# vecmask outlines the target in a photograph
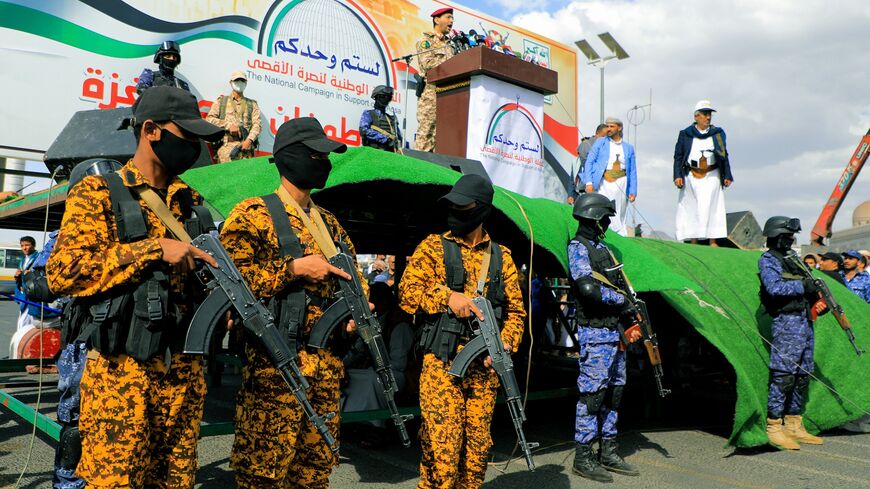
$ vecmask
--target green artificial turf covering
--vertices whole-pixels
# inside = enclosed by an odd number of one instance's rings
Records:
[[[624,238],[609,233],[607,241],[621,261],[638,292],[658,292],[708,340],[721,351],[734,368],[737,380],[737,401],[730,444],[745,447],[761,445],[767,442],[765,431],[768,371],[770,318],[761,311],[758,294],[757,262],[760,252],[697,246],[657,240]],[[833,316],[828,314],[816,323],[815,378],[811,383],[805,423],[812,432],[838,426],[870,410],[870,389],[866,386],[870,367],[870,353],[857,358]],[[397,185],[444,185],[445,192],[461,175],[446,168],[404,156],[365,148],[351,148],[344,154],[332,155],[333,169],[326,188],[372,181],[395,181]],[[214,209],[226,216],[234,205],[245,198],[269,193],[277,187],[279,180],[276,168],[265,157],[190,170],[182,178],[205,197]],[[533,231],[535,243],[558,260],[565,274],[567,268],[566,244],[577,228],[569,206],[548,200],[527,198],[497,187],[494,203],[527,238]],[[870,347],[870,307],[842,286],[825,278],[851,319],[859,344]],[[668,334],[667,318],[652,317],[653,323],[660,334]],[[663,361],[676,357],[675,352],[662,351]],[[529,230],[523,209],[532,225]]]

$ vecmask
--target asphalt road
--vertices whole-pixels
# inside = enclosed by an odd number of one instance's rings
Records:
[[[635,489],[652,488],[696,489],[701,488],[762,488],[817,489],[870,488],[870,434],[855,434],[837,430],[825,434],[825,445],[807,446],[797,452],[783,452],[771,449],[737,450],[725,446],[731,423],[729,403],[687,399],[684,410],[644,417],[643,399],[630,399],[620,422],[621,454],[641,470],[641,477],[614,476],[616,481],[606,487]],[[515,442],[512,426],[503,406],[498,407],[493,428],[494,445],[485,488],[552,489],[594,487],[598,484],[571,474],[574,405],[572,399],[553,399],[544,401],[530,401],[527,407],[528,421],[525,426],[527,438],[542,445],[533,453],[538,469],[530,474],[521,458],[514,460],[505,468]],[[404,449],[395,441],[383,449],[364,449],[353,439],[345,439],[341,449],[341,463],[331,476],[331,488],[416,488],[420,450],[416,443],[409,449]],[[5,408],[0,408],[0,488],[12,487],[23,470],[21,488],[49,488],[55,442],[41,433],[31,436],[32,426]],[[200,465],[196,487],[229,489],[236,486],[227,460],[233,443],[231,434],[202,438],[199,444]],[[225,377],[225,387],[210,390],[205,415],[207,421],[228,420],[231,416],[234,390],[239,378],[230,371]],[[57,397],[56,376],[45,375],[40,411],[52,417]],[[12,305],[0,302],[0,346],[7,344],[16,316]],[[36,388],[6,389],[31,406],[36,404]],[[36,376],[21,374],[0,374],[0,383],[15,380],[36,380]],[[345,425],[345,432],[352,431],[352,425]]]

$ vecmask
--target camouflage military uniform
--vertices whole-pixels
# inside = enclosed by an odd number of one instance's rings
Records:
[[[216,153],[219,163],[231,161],[230,155],[235,148],[241,145],[243,141],[234,134],[230,134],[229,129],[232,125],[236,125],[240,128],[246,128],[249,132],[247,138],[252,142],[256,140],[261,132],[261,112],[256,100],[243,97],[227,96],[221,95],[212,105],[206,120],[211,123],[227,130]],[[253,145],[247,150],[241,150],[237,159],[250,158],[254,157],[255,153]],[[223,118],[220,117],[220,107],[223,99],[227,99]],[[248,115],[250,103],[250,120]]]
[[[773,318],[771,326],[772,346],[769,366],[771,374],[768,403],[768,416],[773,419],[779,419],[786,415],[797,415],[802,413],[810,374],[814,371],[814,333],[811,322],[806,312],[778,314]],[[801,299],[804,295],[804,287],[801,280],[783,279],[783,265],[770,252],[766,252],[759,259],[759,271],[762,284],[770,295],[781,298],[790,297]]]
[[[427,80],[427,84],[417,103],[417,116],[418,124],[415,145],[415,149],[422,151],[433,151],[435,147],[436,117],[436,98],[435,85]],[[429,70],[434,68],[453,56],[453,49],[438,33],[424,33],[422,38],[416,44],[417,53],[421,53],[417,58],[421,74],[425,79]]]
[[[483,482],[486,470],[487,456],[491,444],[490,425],[499,383],[496,375],[484,367],[482,362],[474,362],[469,368],[465,377],[461,379],[448,375],[449,365],[428,351],[424,357],[420,383],[420,405],[423,422],[420,431],[423,455],[420,466],[420,488],[479,487]],[[400,283],[400,307],[410,314],[435,314],[448,312],[448,299],[452,291],[447,288],[441,236],[431,234],[418,246],[410,260]],[[521,340],[525,314],[515,266],[508,249],[502,246],[502,272],[508,304],[502,329],[502,339],[516,349]],[[465,294],[473,298],[485,250],[490,241],[488,235],[474,249],[447,232],[444,237],[459,244],[466,273]]]
[[[592,394],[603,391],[611,386],[624,386],[626,382],[625,352],[619,348],[619,335],[615,330],[578,325],[578,342],[580,346],[578,389],[581,394]],[[575,423],[575,442],[587,445],[598,438],[614,438],[618,435],[616,425],[618,418],[617,411],[604,403],[596,410],[590,409],[582,399],[577,403]],[[572,280],[591,275],[592,270],[587,249],[579,241],[573,240],[568,245],[569,266]],[[606,287],[601,286],[602,303],[606,305],[619,305],[624,303],[624,296]],[[605,248],[604,243],[595,243],[596,248]]]
[[[77,473],[86,480],[89,487],[163,487],[182,488],[193,487],[197,465],[196,448],[206,388],[200,359],[196,357],[174,353],[168,370],[161,356],[142,363],[126,355],[106,355],[91,351],[81,381],[81,402],[79,426],[82,439],[82,454]],[[163,259],[158,238],[167,236],[167,230],[155,213],[143,205],[150,237],[133,243],[120,243],[105,179],[88,175],[69,194],[58,241],[47,265],[50,288],[59,295],[81,297],[140,282],[146,270]],[[187,185],[175,177],[169,184],[165,201],[176,216],[182,216],[177,193]],[[172,270],[170,294],[181,294],[187,275]],[[147,183],[130,161],[121,172],[132,172],[134,185]],[[194,193],[194,202],[202,200]]]
[[[243,370],[243,383],[238,396],[235,416],[236,432],[231,458],[231,465],[235,470],[239,488],[327,488],[332,467],[338,464],[338,460],[308,420],[278,371],[272,367],[265,353],[249,343],[246,347],[247,363]],[[292,259],[280,259],[278,241],[271,218],[261,198],[249,198],[238,204],[231,212],[222,229],[221,240],[254,293],[261,298],[273,297],[297,278],[289,272]],[[319,414],[339,411],[340,392],[339,384],[344,376],[343,362],[329,350],[303,350],[298,351],[300,368],[312,387],[306,392],[314,409]],[[285,210],[306,256],[321,253],[320,248],[293,208],[286,205]],[[332,297],[336,290],[333,281],[305,284],[307,295],[324,299]],[[345,242],[353,253],[353,245],[333,215],[320,209],[328,228],[335,230],[333,240]],[[324,311],[312,303],[308,307],[303,334],[307,336]],[[337,439],[341,417],[337,415],[326,423]]]

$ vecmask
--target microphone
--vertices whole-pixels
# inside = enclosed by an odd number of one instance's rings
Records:
[[[467,37],[469,44],[469,46],[474,47],[478,45],[478,44],[477,40],[478,36],[477,32],[473,29],[471,29],[468,34]]]

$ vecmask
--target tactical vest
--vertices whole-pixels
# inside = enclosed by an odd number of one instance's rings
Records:
[[[178,303],[196,302],[195,292],[187,291],[178,297],[170,297],[170,279],[168,267],[160,262],[145,272],[142,282],[117,287],[94,296],[73,298],[65,310],[63,323],[65,344],[74,339],[88,340],[93,349],[107,355],[126,354],[140,361],[146,361],[166,350],[179,351],[183,344],[186,328],[178,328],[184,321],[178,310]],[[104,176],[108,186],[110,201],[120,243],[132,243],[148,237],[149,225],[138,199],[131,188],[125,186],[119,173],[111,173]],[[177,193],[182,212],[185,228],[189,235],[196,236],[216,229],[210,213],[205,207],[193,205],[192,194],[187,187]],[[128,178],[132,179],[132,174],[127,173]]]
[[[266,304],[275,319],[278,326],[285,328],[290,348],[297,349],[308,342],[303,333],[308,305],[312,304],[323,309],[327,305],[328,299],[309,295],[304,288],[304,281],[298,280],[293,282],[276,295],[266,300]],[[290,225],[284,204],[277,194],[273,193],[261,197],[270,216],[279,244],[279,257],[283,259],[290,257],[296,259],[304,256],[302,246],[296,234]],[[337,242],[336,246],[341,252],[348,253],[348,247],[342,242]],[[334,230],[330,229],[331,234],[335,234]]]
[[[619,323],[620,316],[617,308],[602,304],[592,304],[582,300],[576,287],[576,283],[572,281],[572,288],[575,296],[576,308],[575,316],[579,325],[598,328],[616,329]],[[619,270],[613,269],[617,264],[610,253],[606,248],[597,248],[590,240],[578,235],[574,239],[586,248],[592,271],[599,273],[608,279],[610,283],[621,289],[626,290],[622,275]]]
[[[774,296],[768,293],[762,281],[759,272],[759,295],[761,303],[768,315],[774,317],[784,314],[794,314],[807,312],[809,307],[808,301],[802,296],[791,296],[787,297],[779,296]],[[783,254],[776,250],[771,249],[767,252],[775,258],[782,265],[782,277],[787,280],[798,280],[803,276],[802,271],[795,265],[785,259]]]
[[[179,79],[174,75],[170,76],[165,75],[160,71],[158,70],[153,72],[153,76],[152,87],[165,86],[179,88],[187,90],[186,83]]]
[[[424,326],[420,340],[420,346],[427,352],[431,352],[445,363],[451,361],[461,340],[468,340],[471,333],[467,321],[458,319],[450,312],[429,315],[424,318]],[[505,286],[502,274],[502,252],[498,243],[492,242],[492,252],[486,287],[486,297],[491,303],[500,329],[504,320],[504,310],[507,305]],[[467,276],[462,259],[461,250],[457,242],[442,237],[441,241],[442,245],[447,287],[455,292],[464,293]]]
[[[371,125],[380,129],[396,138],[397,132],[397,121],[395,116],[386,113],[380,114],[374,108],[367,111],[372,121]],[[392,149],[392,147],[379,142],[375,140],[368,139],[365,135],[365,131],[362,131],[362,145],[376,148],[377,149]]]

